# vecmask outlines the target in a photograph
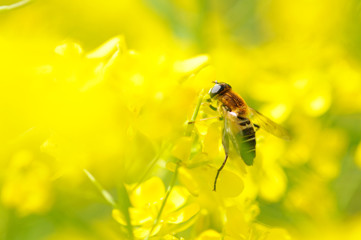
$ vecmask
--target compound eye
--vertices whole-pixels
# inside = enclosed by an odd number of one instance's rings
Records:
[[[212,98],[216,95],[223,91],[224,87],[222,85],[218,84],[216,84],[210,91],[209,93],[211,98]]]

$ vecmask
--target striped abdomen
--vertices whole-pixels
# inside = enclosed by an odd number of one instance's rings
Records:
[[[237,116],[237,117],[239,121],[238,123],[240,127],[241,131],[240,135],[241,155],[242,158],[247,165],[252,165],[253,163],[253,159],[255,158],[256,154],[255,149],[256,151],[256,144],[255,133],[253,125],[248,118],[240,117],[242,116]]]

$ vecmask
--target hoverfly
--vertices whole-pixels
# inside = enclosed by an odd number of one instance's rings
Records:
[[[215,178],[213,191],[216,191],[216,185],[219,174],[227,162],[229,151],[229,142],[231,142],[236,150],[238,155],[240,155],[246,165],[251,166],[256,155],[256,141],[255,134],[257,129],[261,128],[277,137],[289,140],[289,136],[286,130],[280,126],[257,111],[249,107],[241,96],[234,92],[228,83],[214,81],[215,85],[210,89],[209,94],[211,99],[217,100],[218,104],[218,110],[223,118],[224,124],[222,135],[222,143],[225,153],[225,158],[222,165],[218,170]],[[209,106],[216,109],[211,105]]]

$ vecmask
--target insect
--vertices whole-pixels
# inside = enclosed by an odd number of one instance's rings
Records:
[[[289,140],[288,132],[283,128],[257,111],[249,107],[241,96],[234,92],[228,83],[214,81],[215,85],[209,91],[210,98],[218,101],[218,110],[223,118],[224,124],[222,135],[222,143],[225,153],[225,158],[222,165],[218,170],[215,178],[213,191],[216,191],[217,180],[220,173],[227,161],[229,152],[229,142],[232,142],[237,154],[241,156],[246,165],[251,166],[256,156],[256,141],[255,134],[258,129],[261,128],[275,136],[288,140]],[[216,109],[211,104],[211,108]]]

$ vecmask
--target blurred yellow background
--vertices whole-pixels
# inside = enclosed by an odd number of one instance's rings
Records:
[[[8,0],[0,4],[0,239],[12,240],[103,239],[243,239],[251,240],[302,239],[361,239],[361,30],[361,6],[358,0],[289,1],[285,0],[177,0],[81,1],[39,0],[19,2]],[[224,157],[221,141],[221,123],[215,119],[186,126],[186,121],[217,115],[200,103],[214,80],[227,82],[254,108],[289,129],[293,139],[288,142],[276,138],[261,130],[257,134],[257,156],[254,167],[246,167],[239,158],[232,157],[221,174],[217,192],[212,192],[213,178]]]

